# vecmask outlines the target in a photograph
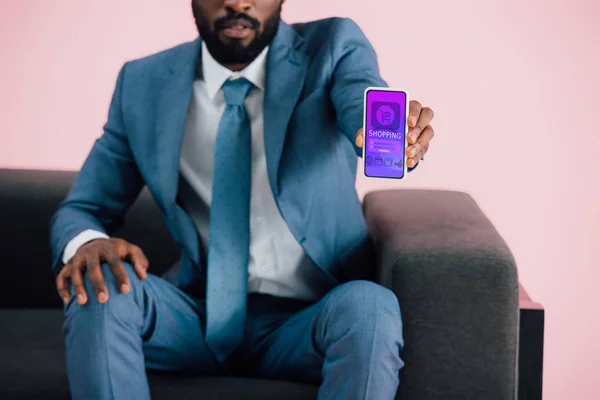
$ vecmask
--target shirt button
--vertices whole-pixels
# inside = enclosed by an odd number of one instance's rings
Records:
[[[267,266],[264,264],[261,266],[261,271],[263,272],[267,272],[268,270]]]
[[[260,217],[255,217],[255,222],[258,224],[262,223],[262,218]]]

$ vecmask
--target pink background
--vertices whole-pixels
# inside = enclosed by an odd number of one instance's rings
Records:
[[[436,137],[425,162],[407,181],[375,183],[360,178],[358,188],[361,193],[384,187],[446,188],[466,191],[475,198],[513,250],[520,269],[520,277],[533,298],[546,306],[545,399],[599,399],[597,375],[600,370],[600,313],[598,305],[600,214],[600,133],[595,119],[600,85],[600,4],[593,0],[453,0],[407,1],[395,0],[288,0],[283,9],[288,23],[336,15],[354,18],[363,28],[379,53],[382,72],[390,84],[402,87],[436,111]],[[0,167],[77,169],[102,129],[117,73],[122,63],[194,38],[195,32],[188,0],[14,1],[0,0],[0,122]]]

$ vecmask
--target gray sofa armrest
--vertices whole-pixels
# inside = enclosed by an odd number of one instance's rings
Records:
[[[392,290],[398,297],[403,320],[405,345],[402,356],[406,364],[402,371],[399,399],[513,399],[516,389],[516,365],[518,326],[518,276],[513,256],[504,241],[470,196],[460,192],[428,190],[387,190],[366,194],[364,201],[365,217],[377,251],[377,282]]]

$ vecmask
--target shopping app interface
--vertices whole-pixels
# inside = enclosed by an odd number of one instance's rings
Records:
[[[406,103],[406,94],[402,92],[381,91],[371,90],[367,92],[365,135],[365,174],[371,177],[402,178],[404,173],[404,146]]]

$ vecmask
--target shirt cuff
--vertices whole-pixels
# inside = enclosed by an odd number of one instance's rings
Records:
[[[110,237],[102,232],[90,229],[89,229],[82,232],[69,241],[66,246],[64,250],[62,260],[65,265],[76,253],[79,248],[83,245],[93,240],[98,239],[107,239]]]

